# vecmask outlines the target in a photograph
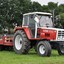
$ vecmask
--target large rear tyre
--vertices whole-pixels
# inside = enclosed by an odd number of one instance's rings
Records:
[[[59,56],[60,55],[64,55],[64,44],[59,44],[58,51]]]
[[[50,56],[51,54],[51,47],[48,41],[40,41],[37,45],[37,51],[38,55],[43,56]]]
[[[26,35],[23,30],[18,30],[20,31],[16,31],[16,33],[14,35],[13,43],[13,47],[14,51],[18,54],[27,54],[30,48],[30,43]]]

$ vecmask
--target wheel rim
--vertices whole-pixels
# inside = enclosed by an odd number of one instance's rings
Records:
[[[62,53],[64,53],[64,50],[61,50]]]
[[[64,45],[62,46],[61,47],[61,52],[64,53]]]
[[[15,46],[17,50],[20,50],[22,47],[22,39],[20,35],[17,35],[15,39]]]
[[[40,55],[41,54],[45,54],[45,49],[44,45],[40,45],[39,48]]]

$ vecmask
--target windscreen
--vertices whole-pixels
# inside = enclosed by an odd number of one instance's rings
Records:
[[[38,22],[39,26],[40,27],[53,27],[53,25],[52,20],[50,16],[41,15],[37,15],[39,19],[39,24]]]

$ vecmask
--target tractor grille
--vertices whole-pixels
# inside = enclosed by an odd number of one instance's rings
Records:
[[[64,31],[58,31],[58,34],[57,39],[60,40],[64,40]]]
[[[64,31],[58,31],[58,36],[64,36]]]

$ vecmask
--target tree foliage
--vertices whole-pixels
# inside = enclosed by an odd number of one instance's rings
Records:
[[[32,10],[33,12],[36,11],[41,11],[42,9],[41,5],[37,2],[33,2],[32,6]]]
[[[1,28],[5,28],[9,27],[7,28],[14,27],[16,25],[21,25],[22,21],[22,14],[30,12],[38,11],[42,12],[40,11],[45,12],[50,12],[55,9],[55,16],[60,14],[63,13],[64,13],[64,4],[62,4],[58,6],[58,3],[50,2],[49,1],[48,5],[42,5],[44,6],[41,5],[37,2],[31,2],[31,0],[0,0],[0,26]],[[61,17],[62,17],[62,16],[61,15]]]
[[[48,3],[48,8],[51,10],[55,10],[53,9],[57,8],[57,3],[51,2]]]

